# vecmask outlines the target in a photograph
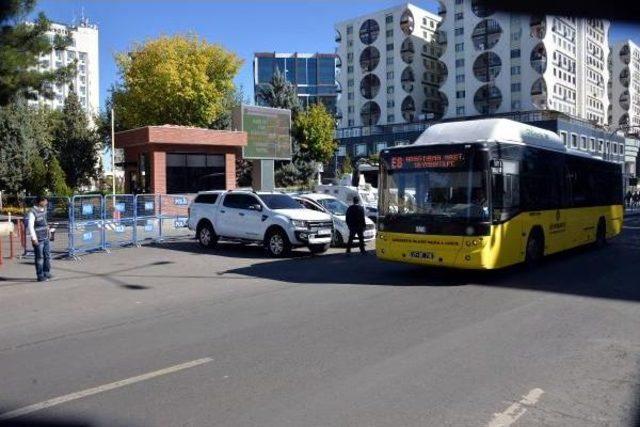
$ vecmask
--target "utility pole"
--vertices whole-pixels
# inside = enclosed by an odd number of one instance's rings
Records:
[[[115,165],[115,142],[114,119],[114,110],[112,107],[111,112],[111,155],[112,177],[112,194],[115,195],[116,193],[116,188]]]

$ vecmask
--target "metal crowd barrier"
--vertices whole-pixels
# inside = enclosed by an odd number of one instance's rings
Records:
[[[83,253],[101,250],[105,250],[104,207],[104,198],[100,195],[77,195],[72,197],[71,201],[70,216],[70,227],[69,236],[70,244],[69,255],[73,257]]]
[[[120,194],[107,196],[95,195],[78,195],[71,197],[50,197],[47,214],[50,227],[55,230],[51,244],[52,256],[58,257],[67,256],[76,257],[85,253],[103,250],[107,251],[117,248],[134,245],[138,246],[146,242],[159,242],[186,237],[192,234],[188,228],[188,208],[195,195]],[[20,245],[24,250],[23,256],[33,256],[33,250],[25,226],[18,222],[20,228],[18,238]],[[25,219],[35,200],[34,196],[23,199]]]
[[[160,195],[156,194],[140,194],[135,196],[135,242],[137,246],[146,241],[156,241],[160,239]]]
[[[125,194],[123,195],[107,195],[104,199],[104,249],[108,250],[120,247],[128,246],[136,244],[136,212],[135,195]]]
[[[160,206],[159,221],[159,240],[162,241],[189,236],[191,232],[188,228],[188,219],[189,215],[188,208],[194,197],[193,195],[159,195]]]

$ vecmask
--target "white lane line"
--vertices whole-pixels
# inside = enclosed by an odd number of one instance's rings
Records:
[[[11,411],[0,414],[0,420],[6,420],[15,418],[71,401],[116,389],[136,383],[190,368],[210,362],[214,359],[207,357],[188,362],[126,379],[73,393],[54,398]]]
[[[505,427],[510,426],[516,422],[520,417],[526,413],[528,407],[534,406],[538,401],[544,392],[542,389],[534,388],[519,401],[512,404],[504,411],[500,413],[495,413],[493,418],[487,427]]]

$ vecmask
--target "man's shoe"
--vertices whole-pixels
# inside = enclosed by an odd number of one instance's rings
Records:
[[[47,280],[55,278],[53,277],[55,276],[49,273],[48,274],[44,274],[46,275],[44,276]]]
[[[37,282],[43,282],[47,280],[45,277],[39,277],[38,279],[37,277]]]

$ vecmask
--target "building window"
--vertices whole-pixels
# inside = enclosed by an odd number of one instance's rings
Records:
[[[389,100],[387,100],[387,108],[394,108],[395,104],[395,101],[391,99]]]
[[[456,98],[459,99],[465,98],[466,95],[464,90],[462,91],[456,91]]]
[[[573,148],[577,148],[578,146],[578,135],[576,134],[571,134],[571,147]]]
[[[465,114],[465,107],[463,106],[458,106],[460,107],[456,107],[456,115],[459,116],[464,116]]]
[[[387,147],[387,143],[385,142],[378,142],[376,145],[376,151],[379,152],[383,150]]]
[[[347,72],[351,74],[354,72],[354,66],[351,65],[347,67]]]
[[[581,146],[580,148],[584,150],[587,150],[587,137],[585,136],[581,136],[580,138],[581,142]]]
[[[512,49],[511,52],[511,58],[519,58],[521,57],[521,53],[520,49]]]
[[[388,86],[387,89],[387,94],[394,94],[394,86]]]
[[[347,26],[346,31],[347,34],[350,35],[353,33],[353,26]]]
[[[356,144],[355,147],[355,155],[358,156],[366,156],[367,154],[367,145],[365,144]]]
[[[455,46],[455,51],[458,52],[463,52],[464,50],[464,43],[457,43]]]
[[[348,95],[348,100],[354,100],[354,94],[353,92],[349,92]]]
[[[392,71],[388,71],[387,74],[387,80],[393,80],[394,78],[394,72]]]
[[[390,43],[386,45],[386,50],[389,51],[393,51],[394,47],[394,44],[392,43]]]
[[[388,124],[396,122],[395,121],[395,116],[394,114],[391,114],[387,115],[387,122]]]
[[[463,20],[464,15],[462,15],[464,14],[460,12],[455,14],[455,20]]]
[[[604,140],[603,139],[599,139],[598,142],[598,152],[602,153],[603,151],[604,144]]]
[[[518,100],[514,100],[516,101],[512,101],[511,106],[512,110],[519,110],[521,107],[521,102]]]
[[[386,15],[385,20],[386,23],[388,24],[393,22],[393,15]]]
[[[455,65],[456,63],[456,68],[460,68],[464,67],[465,63],[464,57],[460,59],[456,59]]]
[[[390,57],[387,57],[386,64],[389,65],[393,65],[394,63],[394,58],[392,56],[388,56]]]
[[[461,75],[456,75],[456,82],[459,83],[464,83],[465,81],[465,75],[463,74],[459,74]]]
[[[464,28],[460,27],[462,28],[456,28],[455,31],[455,36],[460,36],[464,34]]]
[[[388,29],[390,30],[386,30],[386,37],[388,38],[392,38],[393,36],[393,29]]]
[[[591,151],[595,151],[596,149],[595,138],[590,138],[590,149]]]
[[[463,4],[463,0],[455,0],[455,4],[458,5]]]
[[[511,86],[511,91],[514,92],[520,92],[521,90],[521,83],[512,83]]]
[[[566,132],[565,131],[561,131],[559,132],[562,139],[563,144],[566,146],[567,146],[568,140],[568,136]]]

